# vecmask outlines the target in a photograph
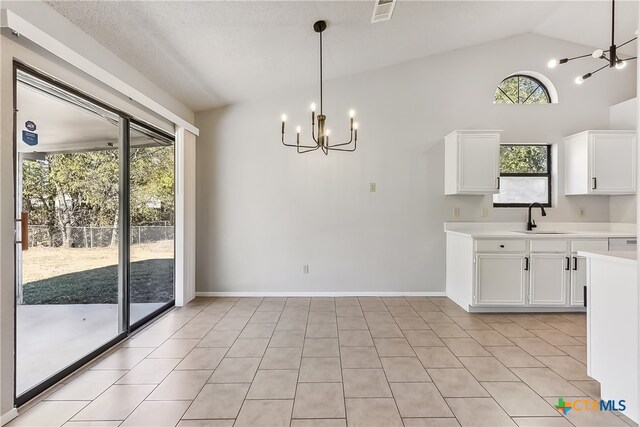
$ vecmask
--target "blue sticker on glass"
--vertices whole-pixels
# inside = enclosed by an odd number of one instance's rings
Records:
[[[32,132],[36,130],[36,124],[32,121],[26,121],[25,123],[25,127],[28,131]]]
[[[24,143],[30,146],[36,146],[38,143],[38,134],[31,132],[23,130],[22,133],[22,139]]]

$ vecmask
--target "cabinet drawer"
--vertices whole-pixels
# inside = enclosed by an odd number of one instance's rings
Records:
[[[526,252],[526,240],[476,240],[476,252],[491,252],[495,253],[506,252]]]
[[[567,244],[566,240],[530,240],[530,248],[531,252],[563,253],[567,251]]]
[[[600,239],[596,240],[577,240],[571,242],[571,252],[584,251],[608,251],[608,239]]]

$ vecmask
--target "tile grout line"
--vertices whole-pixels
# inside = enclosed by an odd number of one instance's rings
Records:
[[[217,368],[214,368],[211,374],[207,379],[203,385],[200,389],[196,394],[194,398],[194,399],[191,400],[191,402],[185,411],[182,415],[178,423],[182,420],[185,414],[186,414],[193,404],[193,403],[202,391],[206,386],[208,384],[209,384],[208,382],[211,378],[215,372],[219,365],[226,356],[231,347],[232,346],[230,346],[224,354],[220,360],[220,361],[216,367]],[[211,332],[219,322],[230,310],[233,306],[231,306],[225,311],[223,315],[214,325],[214,327],[208,332]],[[221,298],[213,298],[212,301],[204,308],[208,307],[214,302]],[[201,340],[204,340],[204,337],[201,339],[200,339],[199,343],[203,341]],[[193,348],[198,348],[197,346],[199,344],[195,344],[197,345]],[[234,343],[230,344],[233,345],[233,344]],[[206,348],[205,346],[204,348]],[[193,351],[193,349],[191,350]],[[237,304],[237,301],[236,302]],[[235,307],[235,304],[234,305]],[[205,336],[206,338],[206,335]],[[236,338],[237,340],[237,337]],[[235,340],[234,341],[235,343]],[[184,358],[183,359],[184,361]]]
[[[131,368],[127,370],[127,373],[122,376],[93,399],[72,417],[67,422],[71,421],[73,417],[77,416],[78,414],[114,386],[119,385],[127,385],[125,384],[118,384],[116,383],[136,367],[140,365],[142,361],[147,360],[148,356],[154,352],[152,350],[146,357],[141,360]],[[149,331],[151,327],[164,320],[172,313],[177,310],[174,308],[146,327],[140,333]],[[117,421],[121,424],[136,410],[157,387],[162,381],[156,385],[153,388],[143,399],[127,416],[124,420],[112,420]],[[118,347],[118,349],[113,351],[109,356],[113,355],[118,350],[129,348],[152,348],[154,347],[124,347],[124,342],[129,340],[128,336]],[[159,346],[154,348],[157,349],[171,337],[167,337]],[[127,384],[130,385],[153,385],[151,384]],[[111,420],[91,420],[94,421],[113,421]],[[173,370],[162,379],[164,380]]]

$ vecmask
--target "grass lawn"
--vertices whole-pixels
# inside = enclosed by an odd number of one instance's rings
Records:
[[[28,305],[39,304],[116,304],[118,295],[117,248],[53,248],[35,247],[23,252],[23,303]],[[131,246],[131,303],[145,303],[168,302],[173,298],[173,240]]]
[[[118,304],[118,278],[117,265],[98,268],[66,274],[25,284],[23,292],[23,303],[28,305],[43,304]],[[168,302],[173,298],[173,259],[153,259],[135,262],[131,263],[131,303],[145,303]]]

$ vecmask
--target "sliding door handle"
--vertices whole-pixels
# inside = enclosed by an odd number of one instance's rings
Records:
[[[29,246],[29,238],[28,231],[29,223],[28,212],[21,212],[21,235],[22,249],[23,251],[28,250]]]
[[[18,242],[16,239],[16,244],[20,244],[23,251],[27,250],[29,246],[28,225],[28,212],[21,212],[20,218],[16,219],[16,223],[20,221],[20,239]]]

